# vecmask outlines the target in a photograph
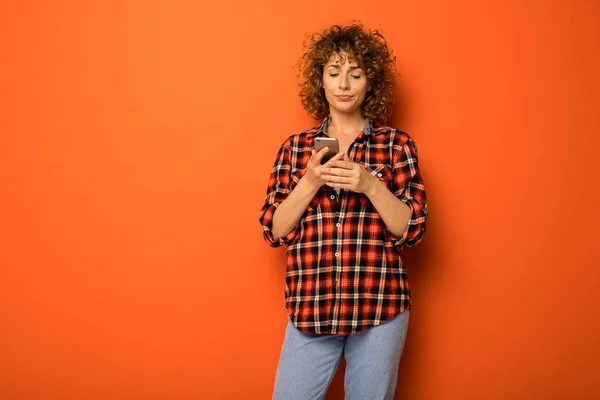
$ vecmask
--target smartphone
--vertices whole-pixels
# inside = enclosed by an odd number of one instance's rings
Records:
[[[317,153],[324,147],[329,147],[328,151],[323,157],[320,164],[324,164],[337,154],[339,153],[339,143],[337,138],[324,137],[315,137],[314,148]]]

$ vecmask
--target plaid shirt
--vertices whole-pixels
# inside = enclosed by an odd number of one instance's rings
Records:
[[[303,332],[313,334],[350,334],[378,325],[392,318],[411,306],[411,297],[406,270],[399,255],[403,245],[412,246],[421,240],[426,228],[427,211],[426,194],[418,167],[416,143],[404,132],[390,128],[373,126],[367,118],[363,130],[347,150],[350,160],[364,165],[371,174],[379,178],[394,195],[411,208],[412,214],[407,228],[402,237],[397,237],[390,232],[366,195],[342,189],[338,195],[334,189],[323,185],[310,203],[296,226],[285,237],[275,240],[271,231],[273,216],[277,208],[294,189],[304,173],[316,136],[326,136],[326,119],[321,126],[290,136],[280,147],[269,181],[265,202],[259,217],[266,242],[273,247],[287,245],[287,260],[285,302],[290,319],[296,328]]]

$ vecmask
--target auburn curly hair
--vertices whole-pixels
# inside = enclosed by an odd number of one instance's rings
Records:
[[[344,52],[364,70],[368,81],[369,88],[361,107],[363,116],[374,121],[384,122],[388,117],[394,103],[393,92],[397,73],[395,64],[396,58],[388,47],[384,38],[378,30],[366,30],[359,22],[343,27],[335,25],[323,31],[309,35],[304,44],[305,52],[298,62],[299,71],[302,76],[300,95],[303,107],[312,117],[318,120],[327,117],[329,113],[329,106],[322,87],[324,66],[328,63],[332,55]]]

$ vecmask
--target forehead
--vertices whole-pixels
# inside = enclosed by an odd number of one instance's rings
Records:
[[[338,53],[333,53],[329,58],[325,66],[342,65],[347,63],[351,66],[359,67],[359,60],[355,57],[345,52],[340,52]]]

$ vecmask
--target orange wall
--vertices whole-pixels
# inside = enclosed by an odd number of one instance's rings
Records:
[[[399,114],[391,123],[411,133],[417,141],[430,201],[429,231],[421,245],[407,251],[405,258],[414,294],[414,304],[397,399],[588,399],[600,397],[598,287],[600,259],[594,245],[598,238],[600,97],[599,1],[441,1],[372,3],[363,1],[286,3],[262,0],[250,2],[226,0],[207,4],[195,1],[27,1],[2,5],[0,183],[0,398],[9,399],[269,399],[285,325],[283,252],[264,245],[257,219],[277,147],[288,135],[314,125],[300,108],[293,65],[301,53],[304,33],[359,18],[368,26],[381,28],[397,55],[401,73]],[[327,398],[341,400],[343,383],[339,373]]]

